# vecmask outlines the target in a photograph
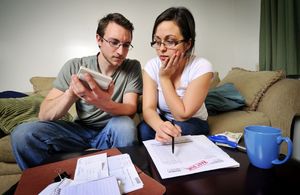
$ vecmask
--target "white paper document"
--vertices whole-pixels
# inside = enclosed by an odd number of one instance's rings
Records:
[[[109,175],[114,176],[118,179],[121,193],[126,193],[139,189],[143,187],[143,183],[138,174],[133,163],[132,162],[130,156],[127,154],[122,154],[120,155],[119,155],[108,157],[108,161]]]
[[[107,153],[101,153],[103,154],[99,154],[81,158],[78,159],[74,176],[74,184],[77,183],[86,182],[110,176],[109,175],[108,171],[107,158]]]
[[[100,195],[98,194],[105,195],[121,195],[118,185],[117,179],[113,176],[109,176],[111,177],[107,177],[100,179],[96,180],[75,185],[70,185],[65,187],[61,189],[60,194],[61,195],[84,195],[82,194],[89,195]]]
[[[52,183],[50,184],[37,195],[60,195],[61,189],[65,187],[70,185],[73,181],[73,180],[66,178],[62,179],[61,181]]]
[[[239,167],[239,163],[234,160],[226,153],[212,142],[204,135],[199,135],[195,136],[181,136],[180,140],[185,139],[189,141],[181,141],[177,143],[175,138],[175,146],[174,155],[172,152],[172,148],[170,144],[162,144],[154,140],[149,140],[143,142],[151,157],[162,179],[169,178],[202,172],[217,169],[235,167]]]

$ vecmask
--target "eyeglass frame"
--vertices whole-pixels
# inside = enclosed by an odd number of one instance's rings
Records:
[[[186,42],[186,40],[184,39],[176,41],[174,40],[175,41],[171,40],[175,43],[174,44],[172,47],[166,46],[165,42],[168,42],[168,40],[163,41],[159,41],[160,43],[157,47],[153,46],[159,42],[157,41],[155,41],[155,40],[151,42],[150,43],[151,47],[155,49],[159,49],[163,43],[164,47],[166,47],[168,49],[174,49],[177,45],[181,43]]]
[[[113,39],[117,42],[119,43],[116,45],[113,44],[112,42],[113,42],[112,40],[108,40],[101,36],[100,36],[103,40],[107,42],[110,46],[116,49],[118,49],[121,45],[124,49],[131,50],[133,48],[134,48],[132,44],[128,42],[128,43],[122,43],[122,42],[117,39]],[[128,44],[128,48],[127,45],[127,44]]]

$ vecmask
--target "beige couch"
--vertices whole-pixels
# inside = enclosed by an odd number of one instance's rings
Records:
[[[248,125],[268,125],[280,128],[284,136],[291,136],[292,134],[291,129],[293,120],[296,115],[300,116],[300,80],[290,79],[286,79],[280,71],[276,72],[262,71],[258,72],[252,71],[248,71],[234,67],[221,82],[219,79],[218,74],[216,74],[211,87],[221,86],[225,83],[233,83],[235,86],[245,98],[246,102],[246,106],[241,110],[234,110],[218,114],[213,116],[209,116],[208,120],[211,130],[211,134],[214,134],[226,131],[239,132],[243,132],[244,127]],[[5,136],[0,139],[0,193],[4,192],[19,180],[22,173],[15,162],[11,149],[10,140],[9,136]],[[37,94],[46,95],[52,85],[53,78],[49,77],[33,77],[31,81],[34,91],[32,95]],[[69,112],[73,115],[75,115],[74,108]],[[138,120],[142,116],[134,118]]]

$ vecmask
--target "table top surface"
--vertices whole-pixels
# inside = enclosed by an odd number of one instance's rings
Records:
[[[300,177],[300,162],[291,159],[286,163],[282,165],[277,165],[270,169],[259,169],[250,164],[246,153],[241,152],[237,150],[224,147],[221,147],[228,155],[240,163],[240,167],[236,168],[228,168],[209,171],[183,176],[166,179],[161,179],[161,178],[150,156],[144,146],[132,146],[134,147],[117,148],[123,153],[128,153],[131,157],[132,161],[136,165],[145,173],[153,178],[166,187],[166,195],[188,194],[186,195],[201,194],[211,195],[218,194],[229,194],[233,195],[237,194],[247,194],[251,195],[256,194],[291,194],[288,192],[298,191],[298,185]],[[95,151],[91,151],[87,152],[82,152],[59,156],[59,158],[53,158],[52,162],[80,156]]]
[[[291,191],[299,191],[298,187],[300,179],[300,162],[291,159],[286,163],[282,165],[277,165],[270,169],[259,169],[250,164],[246,153],[231,148],[221,147],[228,155],[240,163],[240,167],[236,168],[228,168],[215,170],[167,179],[161,179],[161,178],[150,156],[144,146],[128,148],[120,148],[121,153],[129,153],[134,163],[138,165],[141,169],[166,187],[166,194],[174,195],[179,194],[189,194],[187,195],[200,194],[247,194],[251,195],[256,194],[286,194]]]

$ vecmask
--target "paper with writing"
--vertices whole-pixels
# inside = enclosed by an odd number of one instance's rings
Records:
[[[122,154],[120,155],[119,155],[108,157],[108,161],[109,175],[115,176],[120,182],[119,185],[121,193],[126,193],[139,189],[143,187],[143,183],[138,174],[133,164],[129,155],[127,154]]]
[[[175,153],[173,154],[169,145],[160,144],[155,140],[149,140],[143,142],[149,153],[153,161],[157,168],[162,179],[175,177],[217,169],[224,168],[235,167],[239,167],[239,163],[237,162],[212,142],[204,135],[199,135],[195,136],[181,136],[193,140],[189,142],[184,142],[175,144]]]
[[[61,181],[52,183],[50,184],[37,195],[60,195],[61,189],[65,187],[70,185],[73,181],[73,180],[66,178],[62,179]]]
[[[60,195],[81,195],[85,194],[90,195],[119,195],[121,194],[119,189],[117,179],[113,176],[109,176],[111,177],[107,177],[100,179],[96,180],[75,185],[70,185],[65,187],[61,189]]]
[[[109,175],[108,171],[107,158],[107,153],[101,153],[103,154],[91,155],[93,156],[83,157],[78,159],[74,176],[74,182],[73,184],[90,181],[95,180],[101,178],[108,177]]]

